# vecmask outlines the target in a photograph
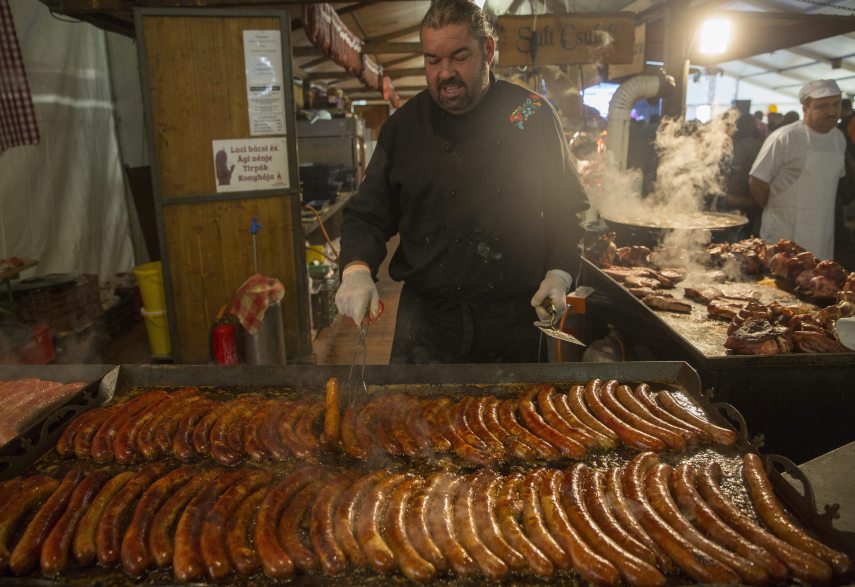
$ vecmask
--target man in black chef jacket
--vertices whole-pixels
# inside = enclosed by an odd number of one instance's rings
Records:
[[[587,207],[587,200],[569,156],[559,118],[545,98],[522,87],[494,79],[489,69],[496,48],[490,25],[478,7],[466,0],[435,0],[422,21],[421,37],[428,88],[411,99],[385,122],[359,192],[345,208],[341,242],[342,281],[336,296],[338,311],[360,324],[368,310],[373,318],[379,311],[379,296],[373,281],[386,252],[385,242],[397,232],[401,240],[388,268],[392,279],[403,281],[391,357],[391,363],[456,363],[535,362],[546,358],[534,319],[549,319],[541,304],[550,297],[560,317],[566,309],[565,298],[579,261],[579,243],[583,232],[576,214]]]

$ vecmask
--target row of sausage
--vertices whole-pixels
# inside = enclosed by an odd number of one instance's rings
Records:
[[[171,567],[176,581],[219,580],[233,574],[283,579],[306,573],[334,576],[361,568],[378,573],[399,572],[412,581],[425,582],[444,575],[501,579],[516,575],[546,577],[570,573],[598,585],[665,585],[668,576],[682,574],[700,582],[761,585],[796,580],[817,585],[846,579],[852,571],[850,558],[809,536],[779,504],[757,454],[747,454],[742,464],[742,481],[761,523],[742,512],[720,487],[721,467],[715,460],[698,467],[688,461],[669,466],[654,453],[644,451],[623,467],[593,468],[578,462],[566,469],[540,468],[502,474],[486,467],[464,475],[441,471],[421,476],[405,471],[334,471],[308,465],[286,473],[250,467],[230,469],[185,465],[172,470],[163,461],[147,464],[138,471],[117,473],[69,471],[61,481],[40,474],[0,484],[0,571],[24,575],[38,568],[48,577],[95,564],[108,568],[120,566],[130,576],[139,577],[150,569]]]
[[[621,444],[637,450],[682,452],[689,446],[710,444],[731,445],[737,440],[734,431],[713,424],[693,412],[667,391],[652,392],[646,383],[633,388],[619,382],[596,379],[561,392],[546,384],[531,385],[516,397],[500,398],[493,395],[419,398],[405,394],[378,395],[364,403],[340,408],[339,381],[330,380],[324,400],[268,398],[250,394],[225,402],[207,398],[195,388],[186,388],[171,393],[161,390],[150,391],[118,405],[93,410],[76,418],[63,432],[55,447],[63,458],[93,459],[97,463],[150,461],[169,454],[186,461],[206,456],[229,467],[247,458],[256,461],[314,458],[324,450],[342,451],[354,458],[371,461],[391,455],[426,458],[450,452],[470,464],[489,465],[513,460],[554,462],[563,459],[584,459],[593,449],[609,450]]]

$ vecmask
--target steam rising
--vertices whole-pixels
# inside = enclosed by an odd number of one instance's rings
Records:
[[[659,159],[656,185],[647,199],[641,196],[641,173],[635,170],[619,172],[613,160],[607,160],[598,184],[589,189],[590,200],[602,216],[614,220],[637,224],[653,224],[664,219],[690,218],[703,210],[704,197],[721,195],[723,186],[722,161],[733,153],[727,130],[735,115],[729,114],[716,118],[710,124],[688,128],[682,120],[663,120],[657,132],[655,146]]]

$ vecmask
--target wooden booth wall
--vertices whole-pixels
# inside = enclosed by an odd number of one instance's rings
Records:
[[[212,155],[212,140],[250,139],[243,41],[243,30],[282,30],[283,43],[283,74],[290,80],[289,20],[285,12],[260,16],[226,11],[138,11],[136,21],[151,137],[154,184],[175,362],[204,363],[209,361],[209,328],[220,306],[232,304],[236,289],[254,272],[250,221],[255,216],[262,227],[257,237],[258,271],[281,281],[286,289],[282,304],[287,352],[290,360],[306,360],[311,354],[308,320],[308,301],[298,187],[292,85],[285,82],[290,187],[279,191],[248,191],[217,194]]]

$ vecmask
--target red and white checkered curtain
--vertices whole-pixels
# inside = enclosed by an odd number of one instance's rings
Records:
[[[11,12],[7,0],[0,0],[0,154],[9,147],[39,143],[39,133],[29,87]]]

